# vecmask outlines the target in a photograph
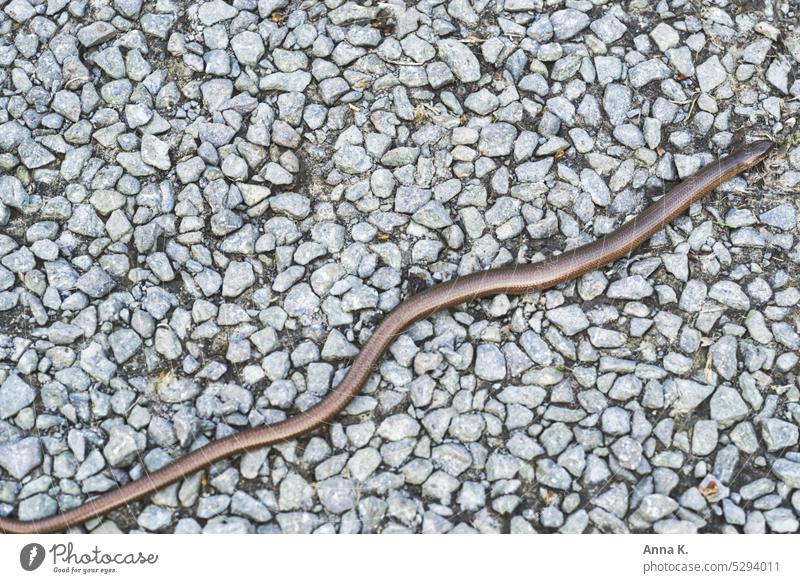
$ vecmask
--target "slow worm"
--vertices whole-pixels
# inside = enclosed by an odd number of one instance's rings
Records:
[[[363,347],[340,384],[319,402],[307,410],[278,423],[246,430],[212,442],[141,478],[59,514],[46,518],[26,522],[0,517],[0,531],[8,533],[37,533],[61,531],[153,493],[218,461],[251,450],[298,438],[330,421],[347,406],[359,392],[394,339],[413,323],[443,309],[495,294],[517,295],[549,288],[607,264],[630,253],[677,217],[693,203],[726,181],[761,161],[772,146],[770,141],[755,141],[708,165],[676,186],[618,229],[597,240],[538,263],[516,265],[479,272],[435,285],[405,300],[387,315]]]

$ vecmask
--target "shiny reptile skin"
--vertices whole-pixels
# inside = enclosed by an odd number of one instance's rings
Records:
[[[37,533],[61,531],[153,493],[218,461],[247,451],[298,438],[329,422],[349,404],[367,380],[394,339],[413,323],[437,311],[483,297],[499,294],[517,295],[548,288],[598,268],[628,254],[677,217],[693,203],[723,183],[762,160],[772,145],[770,141],[756,141],[705,167],[673,188],[665,195],[613,232],[597,240],[538,263],[491,269],[435,285],[401,303],[385,318],[362,349],[340,384],[316,405],[281,422],[247,430],[210,443],[142,478],[88,501],[78,507],[48,518],[26,522],[0,518],[0,531],[11,533]]]

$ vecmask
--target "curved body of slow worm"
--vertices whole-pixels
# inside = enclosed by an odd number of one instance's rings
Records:
[[[593,242],[570,250],[543,262],[491,269],[435,285],[407,299],[390,312],[363,347],[340,384],[318,403],[305,411],[278,423],[250,429],[210,443],[142,478],[86,502],[82,505],[51,517],[25,522],[0,517],[0,531],[14,533],[35,533],[59,531],[91,519],[152,493],[219,460],[251,450],[297,438],[328,422],[344,409],[359,392],[394,339],[411,324],[440,310],[479,298],[499,294],[522,294],[551,287],[602,266],[628,254],[673,220],[692,204],[724,182],[761,161],[773,144],[768,141],[759,141],[743,147],[705,167],[691,177],[683,181],[615,231]]]

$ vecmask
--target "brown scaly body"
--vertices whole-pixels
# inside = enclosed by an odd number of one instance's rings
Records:
[[[310,409],[278,423],[247,430],[213,442],[140,479],[86,502],[78,507],[48,518],[26,522],[0,518],[0,531],[8,533],[36,533],[62,531],[73,525],[92,519],[147,495],[190,475],[215,462],[247,451],[298,438],[329,422],[348,405],[358,393],[394,339],[413,323],[443,309],[477,299],[502,293],[516,295],[549,288],[607,264],[630,253],[698,200],[721,184],[761,161],[773,144],[767,141],[759,141],[738,149],[731,154],[701,169],[698,173],[675,186],[665,195],[615,231],[595,241],[573,249],[546,261],[487,270],[435,285],[409,298],[390,312],[363,347],[344,378],[334,390]]]

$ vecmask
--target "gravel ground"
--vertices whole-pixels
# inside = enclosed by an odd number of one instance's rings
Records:
[[[336,422],[306,439],[228,460],[85,527],[98,532],[798,532],[800,515],[799,242],[796,195],[800,189],[800,27],[797,1],[438,0],[371,2],[297,0],[0,0],[0,514],[34,520],[77,505],[216,438],[285,418],[307,408],[329,392],[382,317],[404,298],[438,281],[511,262],[528,262],[600,237],[669,186],[746,138],[769,137],[781,144],[766,164],[726,184],[630,257],[545,293],[475,302],[429,317],[398,339],[362,394]]]

